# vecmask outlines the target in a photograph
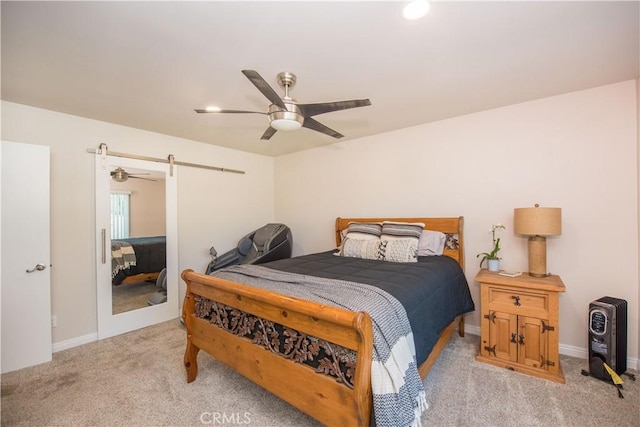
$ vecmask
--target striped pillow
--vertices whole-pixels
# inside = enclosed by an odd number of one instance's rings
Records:
[[[412,238],[419,240],[424,228],[424,223],[408,223],[384,221],[382,227],[381,239],[386,240],[392,240],[400,238]]]
[[[382,223],[364,223],[352,222],[348,224],[344,238],[364,240],[375,240],[379,239],[382,233]]]

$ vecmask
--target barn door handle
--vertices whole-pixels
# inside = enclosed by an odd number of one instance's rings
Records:
[[[102,229],[101,230],[101,247],[102,249],[101,254],[101,258],[102,264],[106,264],[106,229],[104,228]]]
[[[46,269],[46,265],[42,264],[37,264],[33,269],[27,270],[26,271],[27,273],[31,273],[37,271],[42,271]]]

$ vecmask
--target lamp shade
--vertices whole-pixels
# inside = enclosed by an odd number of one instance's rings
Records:
[[[553,236],[561,234],[561,208],[543,207],[536,205],[535,207],[519,208],[514,208],[514,232],[517,234],[533,236]]]

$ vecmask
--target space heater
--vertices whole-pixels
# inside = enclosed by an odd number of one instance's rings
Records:
[[[603,367],[604,362],[618,374],[622,374],[626,371],[627,347],[627,301],[620,299],[606,296],[590,303],[588,323],[589,328],[589,345],[588,354],[590,375],[608,381],[612,378]]]

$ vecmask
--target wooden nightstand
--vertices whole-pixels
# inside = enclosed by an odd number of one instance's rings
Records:
[[[532,277],[525,273],[517,277],[507,277],[482,269],[474,279],[481,285],[481,339],[480,350],[475,360],[489,363],[519,372],[561,383],[565,382],[559,357],[559,292],[565,292],[565,286],[558,275],[553,275],[543,278]]]

